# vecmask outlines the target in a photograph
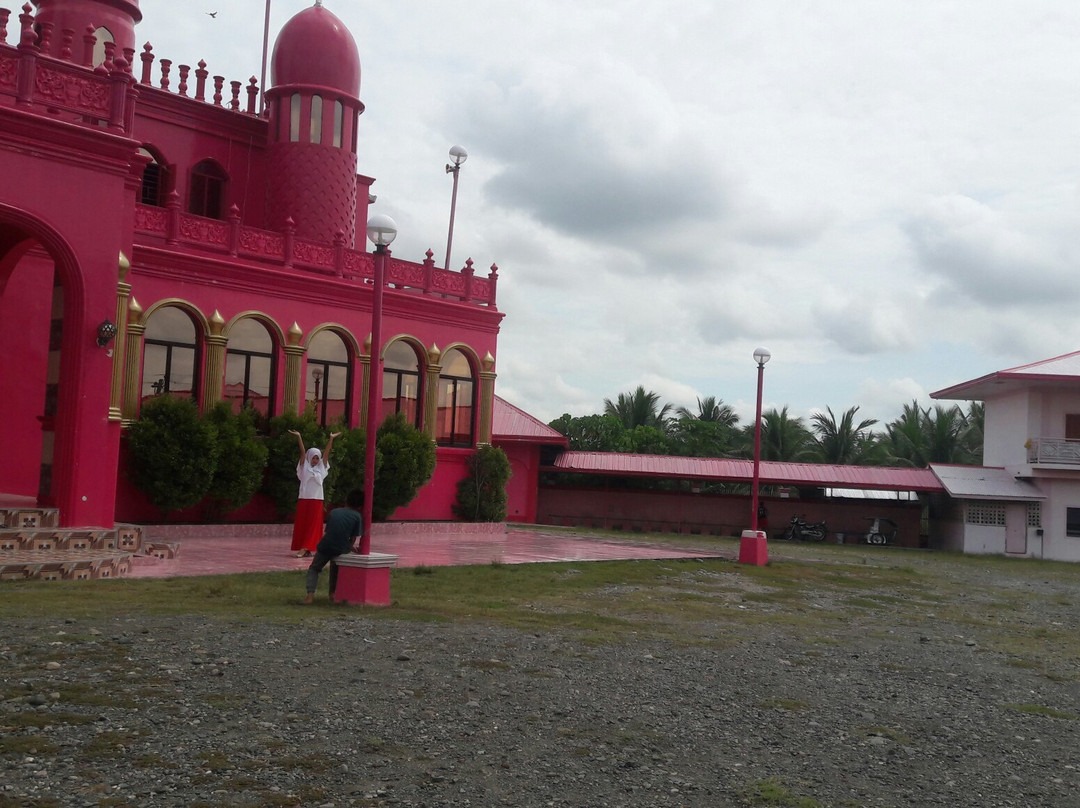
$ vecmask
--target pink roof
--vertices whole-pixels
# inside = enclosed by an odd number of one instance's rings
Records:
[[[493,440],[504,442],[512,441],[563,446],[568,446],[568,439],[559,432],[501,398],[495,395],[493,408],[492,429]]]
[[[566,451],[557,457],[551,470],[631,476],[647,476],[734,482],[749,482],[753,477],[753,462],[747,459],[725,459],[572,451]],[[859,466],[762,461],[760,465],[760,482],[771,485],[801,485],[907,491],[944,492],[944,488],[931,469]]]
[[[996,372],[931,393],[931,398],[938,399],[980,400],[1021,388],[1037,387],[1047,384],[1058,384],[1064,381],[1080,381],[1080,350],[1068,354]]]

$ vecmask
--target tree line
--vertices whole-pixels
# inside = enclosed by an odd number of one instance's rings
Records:
[[[876,419],[858,419],[859,406],[852,406],[838,415],[829,407],[806,420],[790,415],[787,406],[762,412],[761,455],[762,460],[857,465],[924,467],[931,463],[981,465],[984,405],[973,401],[965,411],[959,405],[923,407],[913,400],[894,421],[881,425]],[[570,448],[577,450],[723,458],[753,458],[754,423],[742,424],[732,408],[718,397],[697,398],[697,411],[662,403],[659,395],[640,386],[632,392],[619,394],[615,400],[605,399],[603,413],[577,417],[564,414],[548,424],[569,439]]]

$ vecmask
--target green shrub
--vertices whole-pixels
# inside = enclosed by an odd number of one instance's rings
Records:
[[[195,505],[201,501],[211,486],[218,458],[216,431],[212,423],[200,419],[197,406],[191,400],[162,395],[144,402],[140,418],[125,432],[131,460],[129,476],[135,486],[147,496],[150,501],[166,515]]]
[[[269,451],[257,434],[256,423],[257,414],[252,408],[246,408],[236,415],[228,402],[220,402],[203,417],[215,428],[217,436],[218,457],[209,492],[211,502],[210,515],[215,517],[248,504],[263,482]]]
[[[342,432],[334,443],[330,460],[330,470],[324,485],[324,497],[328,505],[342,506],[349,491],[363,488],[365,436],[363,429],[347,429],[341,424],[333,426],[333,431]],[[376,471],[379,466],[379,457],[377,453],[376,460]]]
[[[500,522],[505,520],[507,511],[507,484],[511,476],[510,462],[502,449],[485,444],[478,447],[467,461],[468,475],[457,484],[457,499],[453,511],[466,522]]]
[[[417,492],[431,477],[435,467],[436,451],[434,442],[406,420],[402,414],[388,416],[377,431],[375,493],[372,509],[374,521],[382,521],[388,518],[397,508],[407,504],[415,498]]]

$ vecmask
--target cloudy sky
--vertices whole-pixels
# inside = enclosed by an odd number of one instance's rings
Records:
[[[685,0],[676,4],[630,0],[549,0],[526,5],[497,0],[327,0],[324,5],[347,24],[359,45],[362,69],[359,170],[376,178],[377,209],[398,221],[395,256],[418,262],[429,247],[441,264],[445,249],[452,180],[443,170],[451,144],[470,152],[460,178],[453,262],[500,266],[499,307],[506,315],[499,343],[497,391],[543,420],[602,411],[604,400],[642,384],[678,407],[713,394],[752,421],[756,378],[753,350],[761,344],[773,352],[765,374],[765,407],[788,405],[796,416],[860,405],[860,416],[890,421],[914,398],[928,406],[930,392],[989,372],[1080,349],[1080,10],[1075,0]],[[144,16],[136,36],[176,63],[208,62],[211,72],[242,80],[260,73],[264,0],[140,0]],[[270,44],[283,23],[311,0],[273,0]]]

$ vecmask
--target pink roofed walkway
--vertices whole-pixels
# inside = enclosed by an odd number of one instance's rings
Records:
[[[375,527],[396,528],[373,534],[371,551],[398,555],[398,567],[475,565],[493,563],[515,564],[544,562],[695,558],[712,558],[718,554],[674,545],[623,541],[579,534],[494,526],[490,529],[472,532],[434,526],[401,524]],[[291,536],[280,526],[265,526],[272,529],[253,535],[236,535],[244,529],[217,525],[217,533],[202,526],[197,535],[160,535],[169,532],[164,528],[150,528],[151,535],[180,545],[177,557],[169,559],[135,557],[128,578],[155,578],[307,569],[309,559],[296,559],[289,549]]]

